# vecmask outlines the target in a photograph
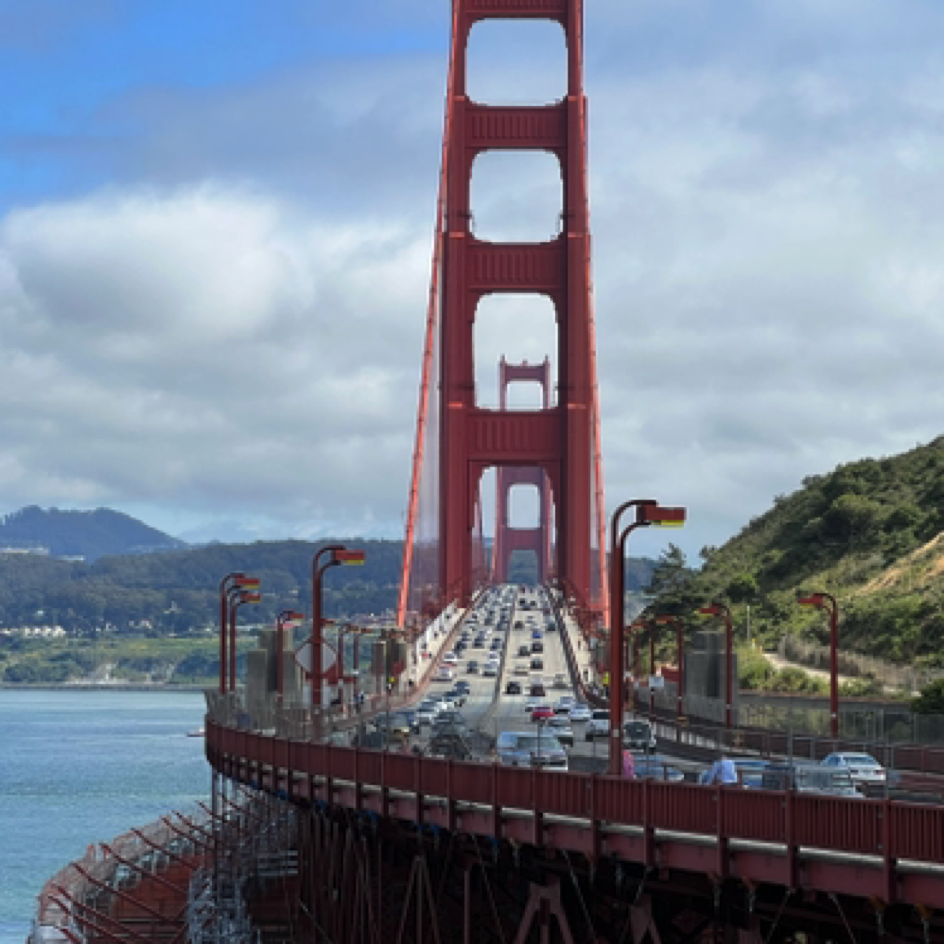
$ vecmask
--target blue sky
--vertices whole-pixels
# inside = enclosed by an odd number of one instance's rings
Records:
[[[446,0],[303,2],[99,0],[0,0],[0,514],[27,505],[118,508],[187,539],[402,534],[412,448],[439,158],[450,10]],[[610,504],[642,494],[690,507],[690,526],[676,537],[693,558],[704,544],[720,544],[806,476],[864,456],[893,454],[940,435],[944,232],[943,6],[933,0],[593,0],[586,13],[586,83],[590,106],[590,182],[606,485]],[[510,22],[475,27],[469,57],[469,90],[485,101],[547,101],[561,94],[563,41],[554,25]],[[556,225],[561,190],[556,165],[545,155],[483,155],[473,170],[475,232],[484,238],[546,239]],[[476,326],[477,390],[483,406],[495,400],[497,361],[556,356],[552,315],[543,299],[483,302]],[[646,535],[637,550],[657,554],[663,537]]]

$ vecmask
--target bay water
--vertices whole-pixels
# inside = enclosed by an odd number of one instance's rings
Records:
[[[36,911],[36,899],[47,879],[67,863],[82,857],[90,843],[109,840],[135,827],[144,826],[176,810],[186,814],[199,812],[197,801],[208,803],[211,770],[205,759],[203,738],[187,735],[202,726],[205,704],[202,693],[152,691],[0,689],[0,944],[24,944]]]

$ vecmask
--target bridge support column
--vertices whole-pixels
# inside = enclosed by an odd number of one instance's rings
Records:
[[[652,902],[649,894],[643,894],[635,905],[631,906],[630,915],[630,927],[633,944],[642,944],[648,934],[650,944],[662,944],[662,940],[652,912]]]
[[[525,944],[535,919],[539,920],[542,944],[550,939],[551,916],[556,917],[561,936],[565,944],[574,944],[574,939],[560,899],[560,887],[558,879],[551,879],[546,886],[531,883],[530,893],[525,912],[514,940],[514,944]],[[661,944],[660,940],[655,944]]]

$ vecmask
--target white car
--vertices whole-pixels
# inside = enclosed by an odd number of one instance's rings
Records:
[[[497,677],[498,673],[498,662],[489,662],[485,667],[482,672],[483,677]]]
[[[442,661],[444,665],[454,666],[458,664],[458,657],[455,652],[449,650],[443,657]]]
[[[866,753],[844,752],[838,752],[829,755],[821,762],[822,766],[848,770],[853,784],[856,788],[865,787],[871,784],[877,784],[884,785],[886,781],[886,771],[875,758]]]
[[[437,670],[434,680],[437,681],[453,681],[455,677],[455,671],[447,665],[441,665]]]
[[[592,741],[595,737],[600,736],[604,737],[608,736],[610,728],[610,716],[609,709],[593,709],[591,718],[587,723],[585,730],[585,740]]]
[[[571,722],[585,722],[591,720],[592,714],[591,710],[588,705],[581,703],[577,703],[571,706],[568,715]]]

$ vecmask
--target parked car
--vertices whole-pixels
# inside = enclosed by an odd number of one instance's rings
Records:
[[[643,751],[654,752],[657,748],[656,738],[648,721],[640,720],[631,720],[624,723],[623,732],[623,742],[625,747],[632,751]]]
[[[593,709],[590,720],[589,720],[585,729],[585,740],[591,741],[597,736],[607,736],[610,729],[610,715],[608,709]]]
[[[506,683],[505,692],[507,694],[512,694],[517,695],[522,693],[522,687],[519,681],[510,680]]]
[[[531,653],[530,645],[521,645],[518,649],[518,657],[529,657]]]
[[[568,685],[568,681],[565,673],[559,672],[554,675],[553,680],[553,687],[557,689],[566,688]]]
[[[543,635],[540,630],[536,629],[532,631],[531,638],[535,641],[539,641],[543,639]]]
[[[538,682],[532,681],[529,686],[529,694],[534,697],[546,697],[546,690],[543,682]]]
[[[483,677],[497,677],[498,673],[498,663],[489,662],[482,671]]]
[[[532,657],[530,662],[530,666],[531,670],[543,670],[544,667],[543,658],[539,657]]]
[[[570,722],[585,722],[590,720],[592,716],[592,712],[589,706],[584,703],[576,703],[570,708],[569,715]]]
[[[479,671],[479,664],[477,660],[469,660],[466,664],[466,670],[467,674],[477,674]]]
[[[442,660],[442,664],[447,665],[454,666],[458,664],[458,657],[454,651],[450,651],[445,653]]]
[[[531,644],[531,649],[532,653],[543,653],[544,649],[543,642],[536,640]]]
[[[559,714],[568,714],[576,702],[574,697],[570,695],[564,695],[559,697],[555,707],[555,712]]]
[[[574,743],[574,734],[570,724],[569,719],[562,715],[557,714],[547,721],[547,726],[565,747],[573,747]]]
[[[433,681],[453,681],[455,677],[455,671],[447,665],[441,665],[437,670]]]
[[[863,789],[870,785],[884,785],[886,781],[886,772],[876,759],[867,753],[837,752],[827,756],[821,763],[825,767],[847,770],[856,788]]]
[[[525,676],[529,674],[530,670],[528,664],[517,664],[513,670],[513,674],[517,676]]]
[[[567,771],[568,767],[567,755],[563,747],[554,735],[539,728],[537,732],[503,732],[499,735],[496,746],[499,763],[505,766],[540,767],[544,769],[559,771]]]
[[[540,721],[538,720],[553,718],[555,715],[553,707],[551,705],[543,704],[537,704],[532,709],[530,715],[532,721]]]
[[[636,759],[634,763],[634,775],[635,779],[652,780],[660,780],[674,782],[680,782],[684,780],[684,774],[682,770],[666,762],[662,758],[654,757]]]

